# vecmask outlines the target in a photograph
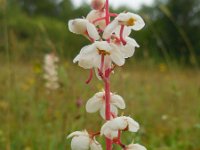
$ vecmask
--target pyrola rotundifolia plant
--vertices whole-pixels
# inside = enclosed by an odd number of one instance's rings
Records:
[[[52,91],[58,89],[60,85],[59,86],[58,78],[57,65],[57,61],[58,63],[59,59],[56,55],[55,53],[48,53],[50,54],[46,54],[44,58],[44,78],[46,81],[45,87],[46,87],[48,91]]]
[[[102,81],[105,85],[104,90],[95,94],[87,101],[86,106],[86,111],[89,113],[94,113],[99,111],[100,115],[105,121],[101,128],[99,132],[89,132],[86,130],[72,132],[67,138],[72,138],[71,145],[71,150],[101,150],[103,149],[100,143],[96,141],[95,136],[105,136],[106,140],[106,150],[112,150],[113,144],[117,144],[124,150],[147,150],[143,145],[133,143],[125,144],[121,142],[121,134],[126,131],[133,132],[137,132],[139,129],[139,124],[135,120],[130,117],[126,116],[118,116],[118,109],[125,109],[125,102],[121,96],[111,92],[110,87],[110,77],[116,66],[123,66],[125,63],[125,59],[133,56],[136,47],[140,47],[135,40],[129,36],[132,30],[137,31],[143,28],[145,24],[142,18],[138,15],[133,13],[127,12],[123,12],[119,14],[111,13],[109,11],[109,0],[92,0],[91,5],[93,10],[84,18],[80,18],[69,20],[68,25],[70,31],[76,34],[84,35],[88,40],[92,43],[83,47],[78,55],[75,57],[73,62],[76,63],[77,62],[80,67],[90,70],[90,76],[86,83],[90,82],[93,76],[93,73],[95,70],[97,78]]]

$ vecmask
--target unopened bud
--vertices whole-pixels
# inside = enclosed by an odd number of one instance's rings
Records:
[[[96,10],[100,10],[104,8],[105,2],[105,0],[92,0],[91,5],[92,8]]]

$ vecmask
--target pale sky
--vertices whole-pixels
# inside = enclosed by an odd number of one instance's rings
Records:
[[[109,1],[112,7],[113,6],[114,8],[118,8],[120,6],[124,6],[124,5],[134,9],[138,9],[142,6],[141,5],[145,4],[146,5],[150,5],[155,1],[153,0],[111,0]],[[82,3],[85,2],[89,3],[91,0],[72,0],[73,4],[77,7],[81,6]]]

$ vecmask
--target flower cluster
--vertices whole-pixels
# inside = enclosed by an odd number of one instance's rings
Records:
[[[58,78],[57,67],[56,63],[60,60],[59,59],[54,53],[49,53],[51,54],[46,54],[44,58],[44,72],[45,70],[44,79],[46,80],[46,84],[45,85],[47,89],[51,90],[55,90],[59,88]]]
[[[117,144],[124,150],[147,150],[144,146],[137,144],[133,144],[126,145],[121,143],[121,135],[123,131],[137,132],[139,129],[139,124],[135,120],[130,117],[126,116],[118,116],[118,109],[125,109],[126,106],[124,100],[121,96],[111,92],[110,89],[110,75],[114,70],[116,66],[122,66],[125,64],[125,60],[134,55],[135,49],[139,47],[138,43],[133,38],[129,37],[132,30],[137,31],[143,28],[145,24],[143,20],[139,15],[132,13],[128,12],[124,12],[119,14],[111,13],[109,11],[109,0],[92,0],[91,5],[93,9],[89,13],[85,18],[81,18],[69,20],[68,25],[69,29],[72,33],[79,34],[84,36],[91,41],[91,44],[85,46],[81,49],[79,54],[74,58],[73,62],[78,64],[81,67],[85,69],[90,69],[90,76],[86,83],[90,82],[93,76],[93,70],[95,70],[97,78],[104,82],[105,87],[103,91],[97,93],[88,100],[86,104],[86,111],[89,113],[94,113],[99,111],[101,117],[106,121],[101,128],[99,132],[92,133],[86,131],[77,131],[70,134],[67,138],[72,138],[71,147],[72,150],[102,150],[102,146],[96,141],[95,136],[100,135],[106,137],[106,150],[111,150],[113,144]]]

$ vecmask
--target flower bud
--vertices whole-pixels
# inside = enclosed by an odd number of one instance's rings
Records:
[[[91,5],[92,9],[99,10],[103,9],[105,4],[105,0],[92,0]]]

